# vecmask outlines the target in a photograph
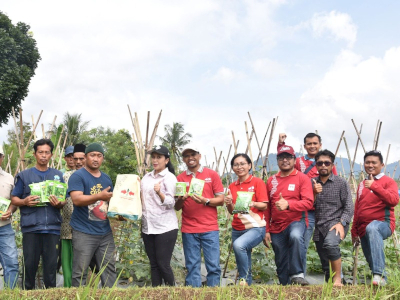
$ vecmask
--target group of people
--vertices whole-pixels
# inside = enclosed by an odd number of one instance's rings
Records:
[[[182,239],[187,273],[184,285],[195,287],[202,286],[201,262],[203,254],[207,274],[206,286],[219,286],[221,278],[219,236],[217,206],[224,206],[232,215],[232,247],[235,254],[240,285],[252,284],[251,263],[251,250],[262,242],[274,251],[279,283],[283,285],[292,284],[306,285],[306,254],[312,236],[315,243],[327,281],[332,277],[334,286],[341,286],[343,279],[341,263],[340,244],[350,229],[352,219],[351,235],[355,246],[360,243],[373,275],[373,285],[386,285],[386,279],[383,240],[391,236],[395,228],[394,208],[399,200],[397,183],[382,172],[383,160],[380,151],[368,151],[364,157],[364,165],[368,178],[359,183],[354,206],[349,185],[346,180],[338,176],[335,167],[335,155],[328,150],[322,150],[321,136],[310,132],[304,139],[305,156],[296,158],[293,148],[285,144],[286,134],[280,134],[277,150],[278,173],[271,176],[267,183],[251,174],[252,162],[247,154],[239,153],[231,159],[231,168],[238,178],[225,190],[218,173],[200,164],[201,152],[196,146],[188,146],[181,153],[187,169],[177,176],[170,160],[170,152],[165,146],[155,146],[150,152],[153,169],[141,179],[142,223],[141,232],[146,252],[150,262],[152,286],[175,285],[175,278],[170,264],[179,229],[176,211],[182,211]],[[103,286],[110,287],[116,282],[115,259],[115,246],[110,223],[105,214],[98,213],[99,208],[107,208],[114,186],[109,176],[100,170],[105,154],[103,147],[97,143],[67,147],[65,151],[66,168],[60,171],[48,167],[54,146],[49,139],[40,139],[34,145],[35,167],[20,172],[14,179],[0,168],[0,196],[11,199],[12,203],[0,222],[0,262],[3,267],[5,283],[11,288],[15,287],[18,277],[18,261],[14,235],[10,222],[13,211],[20,207],[24,262],[22,288],[35,289],[35,278],[40,258],[43,262],[43,280],[46,288],[56,286],[57,259],[60,255],[65,287],[86,284],[87,270],[100,271]],[[68,183],[67,201],[59,201],[51,195],[47,206],[38,206],[37,196],[31,195],[29,184],[51,179]],[[253,192],[248,212],[236,212],[234,208],[240,192]],[[188,194],[192,178],[204,180],[202,195]],[[186,183],[186,195],[175,196],[177,182]],[[5,154],[0,153],[0,166]]]

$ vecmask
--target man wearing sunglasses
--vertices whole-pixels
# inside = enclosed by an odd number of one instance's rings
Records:
[[[325,280],[328,281],[330,277],[330,266],[333,273],[333,282],[334,286],[343,286],[341,279],[341,256],[339,244],[345,237],[349,229],[349,225],[351,221],[354,211],[352,197],[349,185],[346,180],[333,174],[332,170],[334,165],[335,156],[330,150],[324,150],[317,153],[315,157],[316,166],[319,176],[312,179],[314,185],[315,203],[314,201],[315,213],[315,229],[313,239],[316,245],[317,249],[325,276]]]
[[[271,205],[265,210],[266,230],[264,245],[269,248],[271,243],[275,254],[275,260],[279,281],[283,285],[291,284],[309,285],[304,276],[304,267],[303,263],[306,253],[304,243],[304,233],[307,227],[308,223],[307,211],[313,207],[313,193],[310,179],[305,175],[294,168],[295,162],[295,153],[292,147],[286,145],[279,148],[277,157],[279,172],[268,179],[267,186],[267,191]]]
[[[394,209],[399,201],[398,188],[396,182],[381,171],[384,166],[382,154],[378,151],[375,150],[367,152],[364,156],[364,167],[369,178],[360,183],[357,192],[357,196],[355,204],[354,218],[351,231],[353,243],[357,245],[361,242],[362,249],[373,275],[372,284],[378,286],[382,286],[386,284],[385,264],[384,245],[383,241],[393,234],[395,227],[395,218]]]

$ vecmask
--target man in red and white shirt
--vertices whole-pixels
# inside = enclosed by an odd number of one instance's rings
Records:
[[[355,206],[353,223],[351,231],[353,243],[358,246],[361,238],[361,245],[367,261],[373,274],[373,285],[386,285],[384,245],[383,240],[391,236],[395,228],[395,220],[394,207],[398,204],[399,200],[398,188],[396,182],[381,171],[384,166],[382,154],[378,151],[374,150],[365,154],[364,159],[364,165],[365,171],[369,174],[367,179],[363,181],[359,184]]]
[[[296,158],[296,160],[294,168],[307,175],[309,179],[320,176],[316,167],[315,158],[316,154],[322,149],[322,141],[320,136],[314,133],[308,133],[304,138],[304,148],[307,153],[305,156]],[[306,231],[305,230],[304,242],[306,254],[314,231],[315,223],[315,213],[314,207],[308,211],[308,225]],[[287,136],[286,133],[280,133],[279,136],[278,149],[285,145],[285,141]],[[304,267],[305,274],[307,270],[306,259],[305,258],[303,263]],[[336,167],[333,165],[332,174],[337,175]]]
[[[307,211],[313,207],[313,191],[310,179],[305,175],[294,168],[295,160],[295,154],[293,148],[285,145],[279,148],[277,158],[280,171],[268,179],[267,186],[267,191],[269,198],[270,205],[265,212],[266,226],[266,234],[264,243],[268,248],[271,242],[275,255],[275,261],[280,284],[285,285],[292,283],[303,285],[309,285],[304,276],[304,269],[303,262],[305,258],[304,233],[308,224]]]
[[[202,248],[207,272],[207,286],[219,286],[221,272],[220,265],[219,232],[217,213],[217,206],[222,206],[224,202],[224,189],[219,176],[216,172],[200,165],[201,155],[197,147],[188,147],[182,151],[183,160],[187,166],[187,170],[180,174],[177,178],[178,182],[186,182],[188,192],[192,178],[200,179],[205,181],[204,188],[201,196],[194,195],[190,196],[187,194],[178,198],[175,205],[176,210],[182,209],[182,237],[187,273],[185,285],[195,287],[201,287],[201,250]]]

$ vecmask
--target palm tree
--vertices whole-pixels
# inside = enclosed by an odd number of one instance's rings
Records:
[[[73,145],[77,144],[80,140],[80,137],[82,133],[86,131],[90,122],[91,121],[87,121],[83,122],[81,119],[81,114],[71,114],[68,112],[66,112],[63,117],[62,125],[63,124],[64,125],[64,129],[61,141],[62,140],[63,142],[66,134],[68,132],[68,136],[66,141],[66,145]],[[54,135],[57,131],[58,126],[53,127],[53,133]]]
[[[164,146],[165,146],[170,150],[171,154],[171,160],[177,162],[175,163],[182,164],[181,154],[183,147],[189,143],[192,136],[190,133],[185,133],[183,124],[178,122],[177,123],[173,122],[172,127],[169,125],[165,125],[164,129],[165,133],[164,137],[159,137]]]

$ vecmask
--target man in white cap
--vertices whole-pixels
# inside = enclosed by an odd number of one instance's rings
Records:
[[[222,183],[218,174],[214,171],[200,165],[201,155],[197,147],[186,147],[182,152],[183,160],[187,166],[187,170],[177,176],[178,182],[186,182],[188,192],[192,178],[204,180],[204,188],[201,196],[194,195],[192,196],[187,195],[179,197],[175,205],[176,210],[182,209],[182,226],[181,228],[186,267],[188,272],[185,281],[185,285],[195,287],[201,287],[201,249],[203,249],[203,254],[207,271],[207,286],[219,286],[221,271],[220,267],[219,230],[217,216],[217,206],[222,206],[224,202],[224,189]]]
[[[6,212],[2,212],[0,223],[0,262],[4,271],[4,282],[6,286],[13,289],[16,285],[18,278],[18,273],[19,269],[18,264],[18,255],[15,240],[15,234],[11,226],[11,221],[12,213],[16,211],[16,206],[11,204]],[[4,158],[4,152],[2,146],[0,146],[0,197],[7,199],[10,199],[12,190],[14,186],[14,180],[13,176],[6,172],[1,168]]]

